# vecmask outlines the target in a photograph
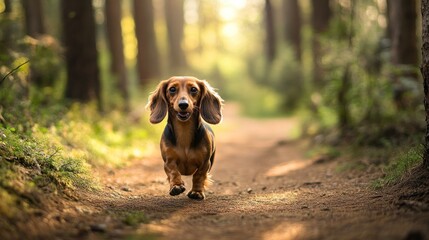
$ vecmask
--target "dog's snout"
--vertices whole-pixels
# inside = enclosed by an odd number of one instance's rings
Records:
[[[186,99],[183,99],[179,100],[179,101],[178,105],[181,110],[185,110],[187,109],[189,105],[187,100]]]

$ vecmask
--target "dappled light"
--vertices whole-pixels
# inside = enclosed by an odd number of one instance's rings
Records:
[[[304,225],[299,223],[291,223],[285,222],[287,223],[282,223],[270,230],[269,230],[264,234],[262,239],[266,240],[283,239],[295,239],[299,237],[305,229]]]
[[[279,165],[273,167],[268,170],[265,174],[268,177],[276,177],[284,175],[292,171],[299,170],[305,167],[306,167],[312,163],[311,161],[299,160],[294,160],[290,161],[286,162],[288,163],[283,163]]]

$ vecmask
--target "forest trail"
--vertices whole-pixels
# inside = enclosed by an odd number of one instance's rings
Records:
[[[429,237],[429,214],[425,212],[407,210],[392,203],[387,194],[370,189],[370,181],[379,176],[379,170],[355,171],[337,171],[341,160],[334,160],[306,157],[309,148],[305,141],[290,141],[289,137],[297,123],[292,119],[269,119],[257,120],[239,117],[233,108],[227,108],[222,126],[215,128],[217,139],[217,154],[212,172],[214,182],[208,191],[206,201],[189,200],[185,193],[175,197],[168,196],[168,187],[159,151],[155,151],[154,156],[136,161],[128,167],[111,170],[100,170],[99,174],[103,186],[101,191],[81,193],[70,203],[64,204],[61,217],[51,216],[63,224],[58,225],[55,232],[45,233],[63,239],[205,239],[424,239]],[[190,177],[185,177],[187,189],[190,190]]]

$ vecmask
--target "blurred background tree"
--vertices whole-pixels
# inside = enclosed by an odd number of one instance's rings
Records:
[[[124,49],[123,42],[121,21],[122,19],[122,15],[121,0],[106,0],[105,5],[105,13],[107,36],[107,40],[110,52],[111,58],[111,65],[110,70],[112,74],[116,76],[116,85],[124,102],[125,109],[129,110],[129,101],[128,80],[123,49]]]
[[[396,105],[398,109],[405,109],[414,103],[411,103],[416,100],[411,94],[414,92],[418,92],[418,87],[422,85],[418,81],[419,75],[418,70],[419,60],[417,34],[417,0],[406,1],[404,0],[392,0],[389,4],[389,15],[388,19],[390,28],[391,50],[392,63],[395,68],[393,73],[394,99]]]
[[[137,62],[137,67],[139,75],[139,81],[142,86],[147,86],[148,81],[160,76],[159,54],[158,51],[154,26],[154,10],[152,0],[144,1],[134,0],[134,10],[135,28],[138,45]]]
[[[100,81],[99,76],[98,55],[96,45],[96,39],[94,11],[91,1],[71,1],[63,0],[61,5],[62,11],[63,37],[67,70],[67,81],[65,93],[65,98],[78,101],[87,102],[94,100],[101,104]]]
[[[302,21],[300,5],[298,0],[283,0],[283,5],[285,20],[284,29],[284,33],[286,44],[290,45],[294,50],[296,60],[300,62],[302,53],[301,44],[302,46],[301,39],[301,35]]]
[[[182,45],[184,34],[185,21],[184,16],[184,0],[169,1],[164,1],[165,9],[165,17],[166,21],[168,45],[168,49],[169,55],[168,54],[169,69],[175,71],[179,71],[185,68],[187,65],[185,54],[183,50]]]

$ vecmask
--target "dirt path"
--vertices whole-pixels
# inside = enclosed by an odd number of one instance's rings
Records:
[[[252,120],[235,116],[235,109],[228,109],[223,126],[215,130],[217,134],[217,157],[212,172],[214,183],[209,189],[206,201],[194,201],[187,198],[185,194],[174,197],[168,196],[168,186],[158,151],[153,157],[136,162],[127,168],[99,172],[104,186],[101,192],[80,194],[75,204],[65,206],[59,221],[64,222],[55,234],[64,238],[94,239],[113,238],[144,239],[405,239],[407,235],[410,239],[424,239],[429,237],[429,214],[424,212],[415,212],[402,209],[391,203],[388,196],[369,188],[370,181],[379,175],[378,171],[337,172],[339,161],[319,161],[306,157],[307,143],[287,141],[295,125],[294,119],[282,119]],[[131,221],[137,217],[136,224],[124,224],[124,219]],[[186,178],[186,186],[190,186],[190,179]],[[141,220],[142,212],[146,219]]]

